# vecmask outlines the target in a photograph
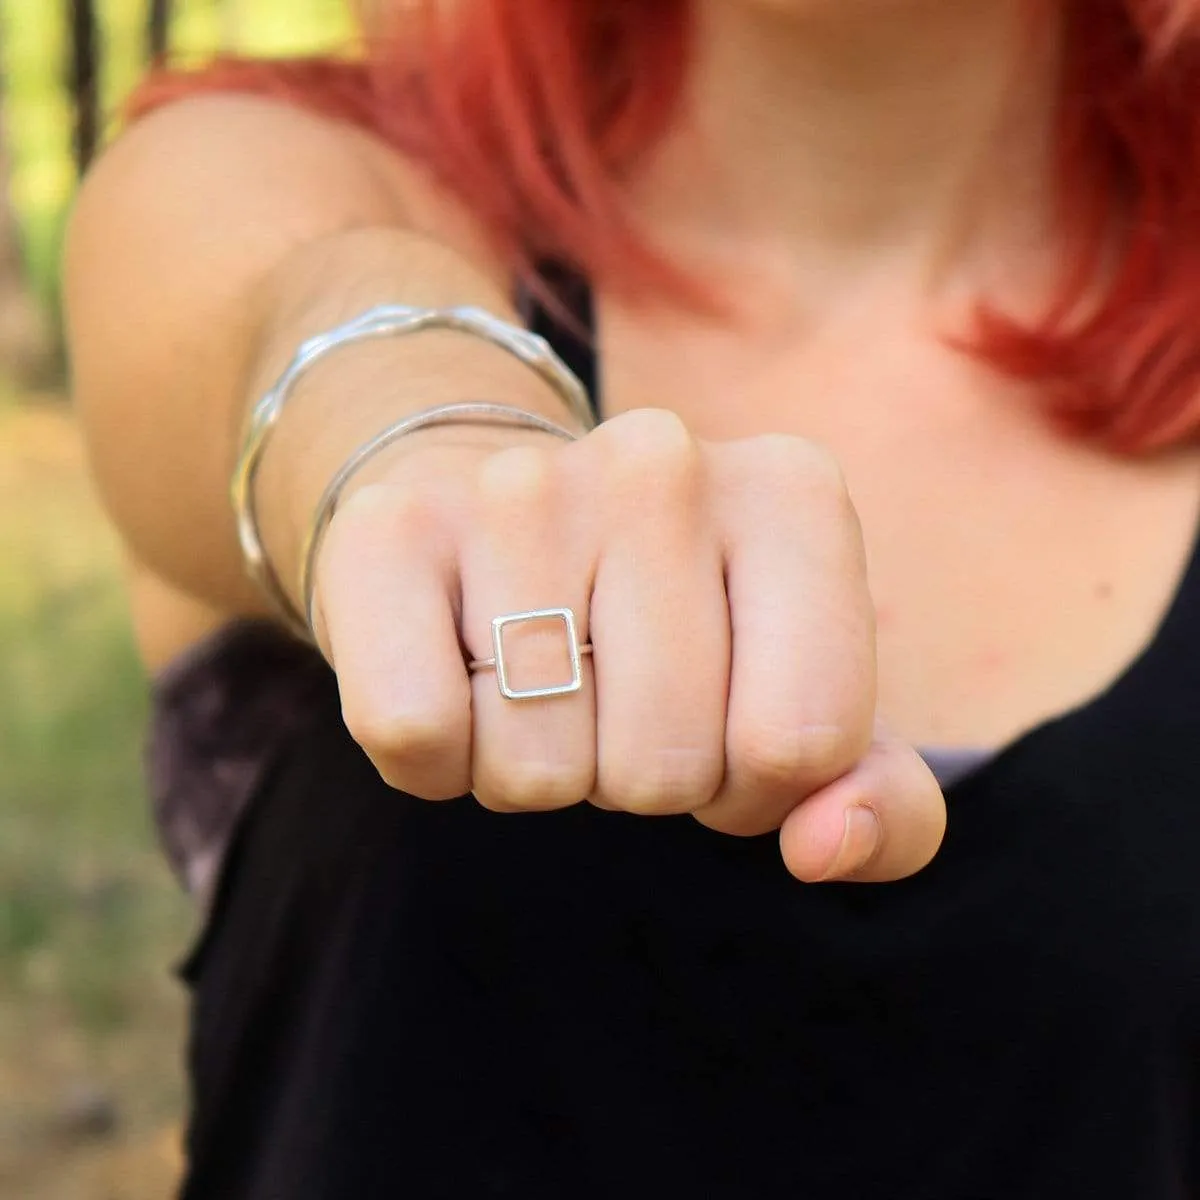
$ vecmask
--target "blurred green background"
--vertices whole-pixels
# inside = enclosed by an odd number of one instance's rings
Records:
[[[183,997],[169,970],[186,949],[194,918],[154,848],[139,774],[145,687],[129,634],[116,542],[94,503],[55,350],[56,275],[60,235],[77,180],[72,155],[73,106],[66,83],[71,41],[69,0],[0,0],[0,61],[8,192],[27,289],[15,308],[0,301],[0,390],[0,1200],[146,1200],[169,1195],[179,1167],[178,1140],[182,1105]],[[220,50],[282,54],[346,45],[351,28],[343,0],[174,0],[171,17],[171,47],[190,59]],[[110,118],[144,66],[148,0],[96,0],[102,110]]]

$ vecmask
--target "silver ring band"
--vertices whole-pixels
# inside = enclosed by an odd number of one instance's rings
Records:
[[[580,691],[583,685],[582,657],[593,653],[593,647],[590,643],[581,645],[578,638],[576,619],[572,609],[564,607],[534,610],[498,616],[491,622],[491,634],[494,653],[492,657],[470,660],[467,665],[470,671],[496,670],[498,689],[504,698],[511,700],[530,700],[572,694]],[[571,668],[571,678],[563,683],[528,689],[517,689],[512,686],[504,646],[504,631],[512,626],[543,621],[557,621],[562,623],[567,641],[567,650]]]
[[[495,669],[497,665],[497,660],[494,656],[488,658],[471,660],[468,664],[468,669],[473,672],[481,671],[491,669]],[[579,646],[579,654],[583,656],[591,654],[593,650],[593,646],[590,643]]]

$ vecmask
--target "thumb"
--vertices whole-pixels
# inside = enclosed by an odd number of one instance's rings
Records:
[[[879,882],[899,880],[916,873],[930,862],[941,846],[946,824],[946,804],[937,780],[920,756],[906,743],[881,734],[863,759],[852,771],[808,798],[788,815],[780,830],[781,853],[789,872],[807,883],[840,880]]]

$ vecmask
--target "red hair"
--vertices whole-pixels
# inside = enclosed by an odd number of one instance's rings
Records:
[[[220,61],[197,73],[156,71],[133,98],[133,116],[199,90],[241,90],[277,96],[363,126],[424,163],[476,213],[520,267],[552,255],[610,286],[704,304],[704,290],[668,263],[629,226],[621,205],[620,174],[663,133],[672,116],[688,68],[689,0],[458,0],[458,21],[436,16],[437,0],[406,4],[397,29],[359,60]],[[1124,453],[1148,452],[1200,435],[1200,0],[1056,0],[1069,6],[1066,70],[1059,133],[1059,202],[1064,229],[1075,231],[1077,257],[1044,319],[1028,325],[985,309],[969,348],[1004,373],[1035,386],[1051,416],[1068,431]]]

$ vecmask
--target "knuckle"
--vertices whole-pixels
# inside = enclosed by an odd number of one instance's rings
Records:
[[[393,789],[430,802],[442,802],[461,797],[469,791],[469,780],[464,773],[443,771],[414,773],[404,765],[399,765],[386,758],[374,758],[368,756],[383,782]]]
[[[389,537],[399,533],[410,536],[431,530],[438,522],[439,502],[432,489],[389,482],[367,484],[352,493],[338,508],[331,523],[327,540],[329,544],[347,540],[355,542],[362,538]]]
[[[695,818],[702,826],[729,837],[742,838],[758,837],[775,831],[780,827],[784,814],[774,808],[766,809],[725,804],[718,804],[694,813]]]
[[[503,450],[489,456],[481,466],[478,479],[478,490],[481,501],[488,508],[509,510],[514,508],[543,506],[556,489],[556,473],[550,454],[540,447],[520,446]]]
[[[846,478],[837,458],[821,444],[806,439],[780,434],[767,434],[754,439],[755,450],[752,469],[759,478],[803,494],[807,500],[818,498],[839,506],[849,506],[850,496]]]
[[[699,475],[702,461],[698,445],[679,416],[667,410],[643,409],[625,414],[616,420],[613,441],[613,468],[618,478],[643,483],[651,479],[657,489],[673,486],[686,488],[694,485]]]
[[[483,806],[501,811],[540,811],[560,809],[582,802],[589,791],[591,782],[585,769],[575,764],[559,764],[543,761],[509,762],[476,780],[475,796]]]
[[[371,706],[356,707],[343,704],[343,720],[352,737],[374,762],[387,762],[392,777],[398,777],[409,770],[424,772],[441,764],[456,760],[464,743],[464,733],[453,719],[391,712]]]
[[[312,585],[321,601],[329,598],[330,580],[340,581],[335,591],[342,601],[343,619],[352,619],[346,611],[353,612],[357,605],[356,581],[360,578],[365,563],[378,563],[382,547],[437,547],[446,545],[446,510],[432,490],[418,487],[389,484],[368,484],[352,494],[335,512],[313,567]]]
[[[635,815],[677,815],[692,812],[708,803],[720,788],[724,764],[708,753],[685,751],[657,755],[647,760],[632,760],[609,767],[602,774],[600,793],[603,802]]]
[[[865,750],[863,739],[847,726],[830,724],[826,725],[804,725],[784,728],[756,725],[731,736],[730,756],[740,777],[751,787],[779,790],[812,791],[839,778],[852,768]]]

